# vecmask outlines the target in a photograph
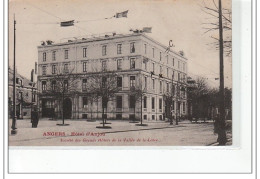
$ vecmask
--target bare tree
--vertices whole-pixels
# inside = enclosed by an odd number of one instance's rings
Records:
[[[171,113],[171,111],[173,107],[173,104],[174,92],[172,88],[172,92],[165,92],[163,95],[163,99],[165,103],[165,116],[169,118],[170,118],[170,123],[172,126],[173,122],[173,117]]]
[[[90,106],[89,109],[90,107],[90,112],[91,116],[90,117],[90,121],[88,118],[87,121],[93,122],[97,120],[93,119],[93,103],[96,102],[97,102],[97,116],[98,114],[98,97],[96,93],[92,93],[83,91],[82,95],[88,98],[86,99],[90,102]]]
[[[200,9],[210,17],[206,18],[204,23],[203,24],[203,29],[205,30],[204,34],[209,33],[211,39],[215,42],[213,42],[207,45],[213,45],[213,47],[217,50],[219,50],[219,40],[218,35],[219,27],[219,8],[216,3],[215,0],[212,0],[212,4],[206,4],[204,0],[202,5]],[[226,8],[222,8],[222,26],[224,33],[224,38],[223,43],[224,51],[225,55],[229,57],[230,56],[232,55],[232,36],[231,38],[232,32],[232,13],[231,9]]]
[[[194,116],[197,123],[198,118],[201,117],[205,117],[205,114],[207,114],[207,108],[209,105],[209,95],[210,89],[207,83],[206,84],[206,79],[202,77],[198,77],[195,82],[195,84],[193,88],[188,88],[188,93],[189,99],[191,103],[193,113],[193,117]]]
[[[88,93],[95,94],[97,99],[102,99],[102,124],[103,124],[102,128],[107,128],[110,126],[105,126],[106,122],[105,109],[107,109],[107,105],[110,100],[112,100],[116,93],[119,92],[120,89],[117,84],[117,74],[113,72],[107,72],[103,71],[105,72],[96,72],[88,76],[87,81],[88,79],[87,88]]]
[[[142,113],[142,107],[143,109],[142,105],[143,97],[146,92],[146,88],[142,88],[141,84],[140,82],[139,86],[133,87],[130,88],[130,92],[129,94],[131,97],[132,102],[131,100],[131,102],[135,104],[134,111],[134,117],[132,121],[129,122],[134,122],[135,124],[136,120],[135,115],[136,109],[135,111],[136,105],[137,104],[135,103],[140,102],[140,108],[141,112],[140,117],[141,115],[140,120],[141,124],[139,125],[143,126]]]
[[[217,24],[216,22],[205,23],[210,26],[206,28],[208,29],[205,33],[216,30],[218,30],[218,38],[216,37],[211,37],[216,40],[217,40],[217,44],[215,44],[219,46],[215,47],[219,50],[220,73],[220,77],[219,98],[219,109],[220,113],[219,118],[215,123],[215,125],[217,129],[218,137],[217,141],[219,142],[219,145],[225,145],[227,141],[226,135],[225,124],[225,107],[224,86],[224,53],[227,55],[231,55],[231,37],[229,38],[225,38],[224,32],[229,31],[231,36],[232,25],[231,27],[231,10],[226,9],[222,7],[222,0],[218,0],[218,7],[216,4],[214,0],[212,0],[214,7],[210,7],[205,5],[205,2],[204,5],[204,12],[208,14],[212,17],[217,20]]]
[[[53,69],[53,73],[49,79],[48,83],[46,85],[46,89],[39,93],[39,96],[50,96],[57,100],[59,104],[62,121],[62,125],[66,125],[64,123],[64,100],[66,96],[70,96],[74,94],[79,93],[78,83],[79,75],[74,73],[73,74],[74,69],[70,70],[67,69],[69,68],[64,69],[56,68],[54,71]],[[53,116],[54,118],[54,113]]]

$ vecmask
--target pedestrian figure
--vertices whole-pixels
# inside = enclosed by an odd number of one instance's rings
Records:
[[[38,122],[39,120],[38,111],[36,107],[32,113],[32,120],[31,118],[32,122],[32,128],[37,128]]]

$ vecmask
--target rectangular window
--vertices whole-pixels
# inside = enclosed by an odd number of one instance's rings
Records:
[[[87,56],[87,48],[83,48],[83,58],[86,58]]]
[[[159,57],[161,62],[162,58],[162,52],[160,52],[160,56]]]
[[[46,61],[46,52],[43,52],[43,61]]]
[[[56,74],[56,65],[52,65],[52,74]]]
[[[144,108],[147,108],[147,97],[145,95],[143,101],[144,99]]]
[[[152,53],[154,59],[155,56],[155,52],[154,48],[152,48]]]
[[[53,51],[52,54],[52,60],[55,61],[56,61],[56,51]]]
[[[162,74],[162,66],[160,66],[160,74]]]
[[[160,81],[160,93],[162,93],[162,81]]]
[[[68,64],[64,64],[64,73],[68,73],[69,71]]]
[[[153,84],[153,89],[155,89],[155,79],[152,79],[152,84],[153,82],[152,86]]]
[[[106,86],[107,78],[106,77],[102,77],[102,88],[105,88]]]
[[[82,88],[83,92],[85,90],[87,90],[87,79],[83,79],[82,82]]]
[[[148,64],[147,60],[144,64],[145,66],[145,70],[147,70],[147,62]]]
[[[130,44],[130,53],[135,53],[135,43],[133,42],[131,43]]]
[[[87,97],[83,97],[83,108],[87,108],[88,102],[88,98]]]
[[[68,50],[65,50],[64,53],[64,58],[67,59],[68,59]]]
[[[122,70],[122,59],[118,59],[117,62],[117,70]]]
[[[145,89],[147,89],[147,77],[144,77],[144,81],[145,85],[144,83]]]
[[[64,90],[67,91],[68,91],[68,87],[69,83],[68,85],[68,80],[64,80],[63,84],[64,82]]]
[[[159,99],[159,109],[162,110],[162,99]]]
[[[57,90],[56,89],[56,81],[54,79],[52,82],[52,86],[51,86],[53,91]]]
[[[129,107],[131,108],[135,108],[135,96],[134,95],[130,95],[129,100],[130,100],[129,103],[130,101]]]
[[[42,91],[46,91],[47,89],[46,81],[42,81]]]
[[[135,76],[130,76],[130,87],[135,87]]]
[[[185,103],[184,101],[183,103],[183,113],[185,113],[186,112]]]
[[[145,120],[147,120],[147,115],[144,115],[143,118]]]
[[[146,55],[147,51],[147,44],[144,44],[144,52]]]
[[[46,108],[54,108],[54,101],[53,100],[50,100],[46,101]]]
[[[122,54],[122,44],[117,44],[117,54]]]
[[[33,92],[32,101],[32,102],[36,102],[36,92]]]
[[[116,108],[122,108],[122,96],[117,96],[116,99],[116,106],[117,104]]]
[[[178,73],[178,81],[180,81],[181,80],[180,73]]]
[[[155,71],[155,64],[153,62],[152,67],[154,73]]]
[[[87,62],[83,62],[83,72],[87,72]]]
[[[167,62],[168,65],[168,55],[166,56]]]
[[[172,76],[173,81],[175,78],[175,71],[173,71]]]
[[[122,86],[122,77],[117,77],[117,87],[121,88]]]
[[[135,69],[135,60],[136,59],[132,58],[130,60],[130,69]]]
[[[175,97],[175,93],[176,89],[175,91],[176,87],[174,84],[172,87],[172,93]]]
[[[175,61],[174,58],[172,59],[173,67],[175,65]]]
[[[105,45],[103,45],[102,48],[102,54],[104,57],[107,53],[107,48],[106,50],[107,46]]]
[[[152,109],[155,109],[155,99],[156,98],[152,97]]]
[[[167,77],[169,77],[169,69],[167,67]]]
[[[167,92],[169,92],[169,84],[167,82],[166,85]]]
[[[46,66],[42,66],[42,75],[46,75],[47,71],[47,67]]]
[[[106,71],[107,70],[107,66],[106,61],[102,61],[102,71]]]

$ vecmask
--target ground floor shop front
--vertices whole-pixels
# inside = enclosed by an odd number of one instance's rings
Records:
[[[62,114],[65,119],[101,119],[104,112],[104,117],[109,119],[136,120],[140,120],[142,115],[142,119],[152,121],[166,120],[172,117],[174,118],[178,117],[182,117],[186,116],[187,110],[186,100],[173,100],[172,104],[167,104],[164,100],[162,95],[149,94],[142,96],[142,98],[136,101],[132,99],[131,95],[127,94],[118,94],[113,97],[104,108],[104,111],[103,110],[102,97],[97,100],[92,100],[87,96],[76,95],[74,96],[65,96],[63,100],[52,97],[45,96],[40,98],[39,102],[40,116],[50,118],[62,118]]]

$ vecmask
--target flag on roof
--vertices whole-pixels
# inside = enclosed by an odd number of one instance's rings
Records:
[[[127,11],[119,12],[121,13],[115,13],[117,14],[113,17],[118,18],[126,17],[127,19],[128,9]]]
[[[61,27],[74,26],[74,20],[70,20],[72,21],[66,21],[60,22],[60,25]]]
[[[143,27],[143,28],[142,32],[147,33],[153,33],[151,32],[152,28],[153,27]]]

